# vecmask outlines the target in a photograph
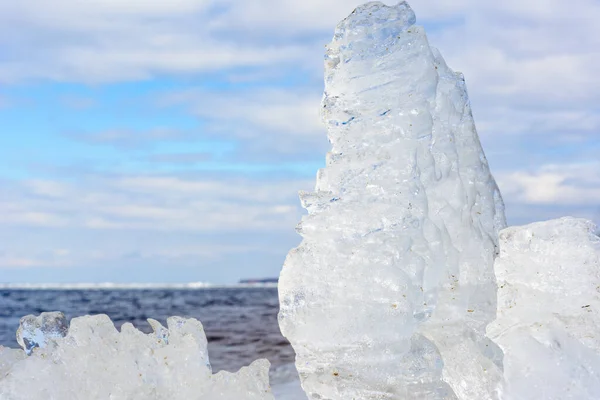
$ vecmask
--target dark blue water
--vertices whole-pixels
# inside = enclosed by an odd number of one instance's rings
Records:
[[[21,316],[49,311],[63,311],[68,318],[91,314],[108,314],[119,329],[124,322],[130,322],[143,332],[152,332],[145,319],[152,318],[166,325],[166,318],[174,315],[199,319],[203,323],[208,339],[209,355],[214,372],[221,370],[235,371],[258,358],[268,358],[274,367],[294,362],[294,353],[288,342],[281,336],[277,322],[278,303],[277,288],[204,288],[200,289],[130,289],[108,290],[32,290],[0,289],[0,345],[18,347],[15,336]]]

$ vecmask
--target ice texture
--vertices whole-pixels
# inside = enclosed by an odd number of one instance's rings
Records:
[[[498,281],[498,309],[497,318],[488,328],[488,334],[504,350],[504,363],[506,382],[506,400],[535,400],[600,399],[600,238],[593,234],[594,226],[590,221],[568,217],[559,219],[504,229],[500,235],[500,255],[495,264],[495,269]]]
[[[5,347],[0,345],[0,388],[2,384],[2,379],[10,370],[14,364],[25,359],[27,355],[21,350],[13,349]]]
[[[338,25],[325,54],[325,88],[321,112],[332,148],[326,157],[326,167],[318,171],[315,192],[300,192],[301,203],[308,212],[297,228],[304,241],[288,254],[279,281],[281,331],[293,344],[302,384],[310,399],[477,399],[498,399],[502,378],[502,351],[485,336],[485,327],[496,315],[496,289],[493,264],[498,248],[498,231],[505,227],[504,206],[480,144],[467,95],[464,77],[448,68],[437,49],[430,47],[423,28],[415,25],[415,15],[406,2],[390,7],[376,1],[359,7]]]
[[[197,320],[172,317],[168,319],[168,329],[153,320],[149,321],[155,332],[146,335],[128,323],[124,324],[119,332],[106,314],[74,318],[65,337],[45,336],[44,346],[34,347],[29,357],[25,357],[21,351],[0,348],[0,400],[171,400],[176,399],[195,400],[274,400],[268,382],[269,361],[259,360],[235,373],[221,372],[213,375],[209,362],[206,337],[201,323]],[[28,321],[47,320],[53,315],[45,315],[44,318],[26,317]],[[58,321],[63,315],[54,315]]]
[[[66,318],[62,312],[43,312],[39,316],[29,315],[21,318],[19,328],[17,332],[17,342],[25,351],[27,355],[31,354],[34,348],[46,346],[50,340],[66,336],[68,329],[68,324]]]

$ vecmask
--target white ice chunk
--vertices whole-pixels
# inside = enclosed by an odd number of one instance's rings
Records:
[[[222,372],[212,375],[208,357],[206,337],[201,323],[197,320],[172,317],[168,319],[168,330],[155,321],[149,321],[156,332],[146,335],[129,324],[124,324],[120,333],[106,315],[73,318],[66,337],[44,336],[44,346],[34,347],[31,356],[17,355],[16,351],[0,348],[0,400],[171,400],[176,399],[195,400],[273,400],[268,381],[269,361],[259,360],[235,373]],[[32,317],[26,321],[37,320]]]
[[[296,363],[304,388],[311,399],[496,399],[502,380],[502,352],[485,335],[485,326],[494,319],[496,311],[496,287],[492,264],[497,253],[497,232],[505,226],[504,207],[496,183],[491,175],[476,132],[463,76],[448,68],[438,51],[429,46],[423,27],[415,26],[415,15],[406,2],[390,7],[375,1],[359,7],[337,27],[325,57],[325,90],[321,109],[332,147],[326,158],[326,167],[318,172],[315,192],[300,194],[303,206],[309,211],[296,230],[304,237],[300,246],[289,253],[279,280],[281,330],[296,350]]]
[[[488,327],[488,335],[503,348],[507,395],[504,399],[515,400],[537,400],[600,399],[600,238],[592,233],[594,228],[590,221],[567,217],[559,219],[504,229],[500,235],[500,255],[495,264],[495,269],[498,280],[498,318]]]

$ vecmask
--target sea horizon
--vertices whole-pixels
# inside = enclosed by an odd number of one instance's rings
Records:
[[[47,290],[93,290],[140,289],[202,289],[247,288],[277,288],[277,282],[262,282],[258,281],[246,281],[228,284],[218,284],[198,281],[194,282],[171,283],[149,282],[132,282],[128,283],[118,282],[88,282],[54,283],[50,282],[44,283],[32,283],[28,282],[12,283],[0,283],[0,290],[6,290],[10,289],[21,290],[38,290],[42,289]]]

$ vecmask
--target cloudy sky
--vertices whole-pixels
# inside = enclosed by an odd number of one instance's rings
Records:
[[[163,2],[146,0],[0,0],[0,282],[168,282],[201,281],[232,283],[241,278],[276,276],[288,250],[300,242],[293,228],[302,214],[296,191],[313,187],[315,171],[323,165],[328,145],[317,115],[322,88],[322,54],[337,22],[350,13],[360,0],[172,0]],[[453,0],[414,0],[412,5],[432,44],[440,49],[451,67],[465,74],[480,137],[506,201],[510,225],[570,214],[600,221],[600,4],[597,0]]]

